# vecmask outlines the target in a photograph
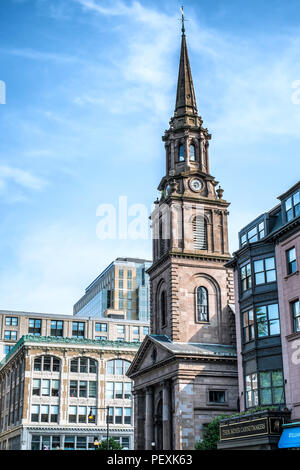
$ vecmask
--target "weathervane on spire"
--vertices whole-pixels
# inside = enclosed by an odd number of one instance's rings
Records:
[[[185,30],[185,23],[184,10],[182,5],[180,8],[180,9],[182,16],[181,20],[182,22],[182,33],[184,36]]]

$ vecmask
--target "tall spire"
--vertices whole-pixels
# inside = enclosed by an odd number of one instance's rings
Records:
[[[194,88],[191,70],[188,53],[186,41],[185,30],[183,7],[181,7],[182,19],[182,35],[181,48],[179,69],[177,89],[176,103],[175,108],[175,117],[183,116],[188,114],[196,117],[198,115]]]

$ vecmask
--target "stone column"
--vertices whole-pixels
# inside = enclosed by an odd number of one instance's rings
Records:
[[[153,440],[153,391],[152,387],[148,387],[146,390],[146,404],[145,409],[146,407],[145,418],[145,450],[151,450],[152,448],[151,444]]]
[[[133,391],[134,405],[134,450],[145,450],[144,444],[145,446],[144,437],[145,417],[143,412],[145,407],[144,404],[144,395],[143,391],[139,390],[137,391]]]
[[[170,425],[170,405],[171,407],[170,400],[169,381],[164,381],[163,384],[163,391],[162,398],[163,396],[162,414],[163,436],[163,449],[166,450],[170,450],[171,446],[171,433],[172,431]]]

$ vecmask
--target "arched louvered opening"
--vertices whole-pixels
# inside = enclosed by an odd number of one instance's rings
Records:
[[[194,248],[196,249],[203,250],[207,250],[208,246],[207,245],[207,224],[206,219],[202,216],[198,216],[194,218],[193,223],[193,232]]]
[[[197,292],[197,317],[198,321],[203,322],[208,322],[209,320],[209,309],[208,292],[206,288],[201,286],[202,287],[198,287]]]

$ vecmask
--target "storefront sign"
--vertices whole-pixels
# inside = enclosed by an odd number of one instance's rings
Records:
[[[230,424],[225,424],[220,426],[220,437],[221,441],[233,439],[242,438],[261,435],[267,434],[269,433],[268,418],[267,417],[259,419]]]

